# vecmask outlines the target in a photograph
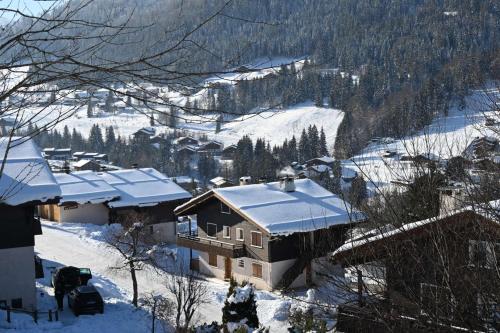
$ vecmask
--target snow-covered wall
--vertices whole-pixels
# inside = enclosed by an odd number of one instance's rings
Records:
[[[85,204],[81,205],[67,207],[59,207],[60,211],[60,222],[67,223],[90,223],[99,225],[103,225],[109,223],[109,209],[103,204]]]

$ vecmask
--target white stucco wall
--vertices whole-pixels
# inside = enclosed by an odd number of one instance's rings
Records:
[[[67,223],[90,223],[99,225],[103,225],[109,223],[109,209],[103,204],[82,204],[84,205],[79,205],[75,208],[67,209],[68,207],[59,206],[60,212],[60,222]]]
[[[36,310],[36,287],[35,278],[34,249],[33,245],[28,247],[22,247],[6,249],[0,249],[0,301],[7,300],[7,305],[11,306],[11,299],[22,298],[23,308],[30,310]]]

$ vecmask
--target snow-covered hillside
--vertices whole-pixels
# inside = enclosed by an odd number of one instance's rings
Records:
[[[312,102],[307,102],[284,109],[274,110],[268,110],[264,112],[239,117],[230,122],[223,123],[221,133],[215,134],[215,119],[190,116],[185,120],[179,120],[178,128],[187,130],[194,133],[205,134],[210,138],[223,142],[226,146],[235,143],[244,135],[249,135],[252,139],[264,138],[273,145],[282,144],[285,139],[290,139],[294,134],[298,139],[303,129],[315,124],[319,129],[323,126],[329,147],[333,147],[338,127],[343,119],[343,111],[327,108],[321,108],[314,106]],[[88,118],[85,106],[75,111],[73,116],[58,123],[55,127],[58,131],[62,131],[65,125],[71,130],[74,128],[85,136],[89,134],[92,125],[97,124],[102,127],[113,126],[116,133],[127,138],[134,132],[143,127],[150,126],[149,111],[111,115],[102,114],[98,117]],[[57,106],[42,112],[36,119],[38,124],[49,122],[72,109],[68,106]],[[165,126],[156,126],[158,133],[172,130]],[[35,109],[27,112],[27,116],[35,112]]]
[[[382,138],[376,143],[372,143],[359,154],[343,162],[343,166],[357,171],[367,180],[369,189],[376,191],[376,187],[387,187],[391,181],[411,178],[412,171],[411,167],[412,162],[401,161],[401,156],[406,155],[414,156],[420,154],[428,156],[436,160],[443,160],[455,156],[460,155],[463,151],[476,137],[489,136],[493,135],[492,129],[485,126],[485,118],[489,116],[495,118],[486,94],[483,90],[473,92],[466,100],[466,108],[461,110],[455,106],[450,108],[449,115],[437,118],[428,126],[414,135],[398,139],[388,138]],[[383,157],[388,151],[395,152],[397,156],[391,157]],[[496,93],[491,91],[487,94]]]

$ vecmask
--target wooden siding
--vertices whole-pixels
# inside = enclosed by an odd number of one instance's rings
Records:
[[[2,230],[0,233],[0,249],[12,248],[19,247],[34,246],[34,234],[35,228],[34,211],[34,207],[30,206],[14,206],[0,205],[0,215],[2,216],[1,223]]]

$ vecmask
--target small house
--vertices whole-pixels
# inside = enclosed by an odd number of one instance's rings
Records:
[[[234,158],[234,156],[237,150],[237,146],[235,145],[231,145],[227,147],[226,147],[222,150],[221,159],[224,160],[233,160]]]
[[[357,291],[359,299],[358,310],[340,311],[337,329],[343,332],[355,332],[354,326],[362,322],[372,325],[388,327],[378,323],[376,319],[391,318],[393,327],[404,327],[413,318],[420,318],[419,323],[432,323],[437,326],[432,331],[441,331],[448,327],[458,327],[458,331],[481,330],[487,325],[498,325],[497,319],[500,296],[500,281],[497,274],[500,261],[500,224],[498,220],[500,201],[471,206],[428,219],[407,224],[397,227],[376,228],[373,234],[350,240],[333,252],[333,260],[347,268],[354,267],[357,271],[357,287],[352,288]],[[355,316],[356,323],[352,321],[352,315],[357,312],[360,316]],[[381,331],[379,327],[372,326],[372,331]],[[369,287],[370,284],[377,284],[379,288]],[[370,272],[378,272],[378,276],[373,276]],[[372,267],[368,271],[360,267]],[[430,330],[423,327],[421,332]],[[446,325],[439,329],[440,324]]]
[[[135,140],[140,141],[146,142],[150,140],[150,138],[154,136],[156,132],[155,128],[153,127],[144,127],[133,133],[132,135]]]
[[[188,136],[183,136],[174,140],[173,143],[175,145],[181,146],[186,145],[199,145],[199,141],[198,140]]]
[[[220,154],[222,152],[223,148],[224,147],[222,143],[215,141],[209,141],[199,146],[198,151],[202,153],[208,153],[216,155]]]
[[[44,148],[43,151],[42,155],[45,159],[50,160],[67,160],[71,159],[72,155],[71,154],[71,148],[57,148],[59,149],[53,148]]]
[[[75,171],[98,171],[101,169],[101,165],[96,161],[91,159],[82,159],[72,164]]]
[[[305,165],[307,166],[305,167],[317,166],[322,165],[332,167],[335,160],[334,158],[326,156],[322,156],[322,157],[313,158],[313,159],[306,161]]]
[[[218,176],[208,181],[214,188],[220,188],[234,186],[234,184],[226,178]]]
[[[110,201],[119,198],[119,192],[107,183],[93,171],[82,171],[68,174],[65,173],[53,174],[61,190],[61,197],[58,203],[49,205],[40,206],[40,216],[49,220],[66,223],[88,223],[101,225],[110,223],[109,209],[106,204]]]
[[[0,180],[0,212],[2,229],[0,233],[0,307],[8,306],[12,308],[24,309],[32,311],[37,308],[36,291],[36,285],[35,254],[34,250],[35,236],[42,233],[40,221],[36,216],[36,205],[57,202],[61,191],[39,149],[31,139],[13,137],[10,144],[3,171]],[[4,157],[8,142],[8,138],[0,138],[0,154]]]
[[[187,201],[191,198],[191,194],[184,190],[172,180],[156,170],[152,168],[143,168],[139,169],[128,169],[106,172],[99,172],[95,174],[120,193],[119,198],[115,200],[107,202],[107,205],[110,209],[110,221],[120,223],[131,223],[130,218],[134,216],[140,215],[146,225],[148,225],[149,231],[156,241],[160,242],[175,243],[176,239],[176,219],[174,213],[174,208],[179,205]]]
[[[237,186],[213,189],[176,208],[175,213],[179,216],[197,215],[197,233],[178,234],[178,245],[196,250],[200,258],[192,260],[192,266],[204,274],[222,279],[233,277],[239,281],[249,281],[259,288],[268,290],[284,288],[305,286],[318,281],[319,277],[316,273],[317,259],[325,256],[329,251],[343,243],[345,232],[351,222],[361,219],[361,214],[349,212],[351,206],[310,179],[297,180],[287,177],[278,182]]]

